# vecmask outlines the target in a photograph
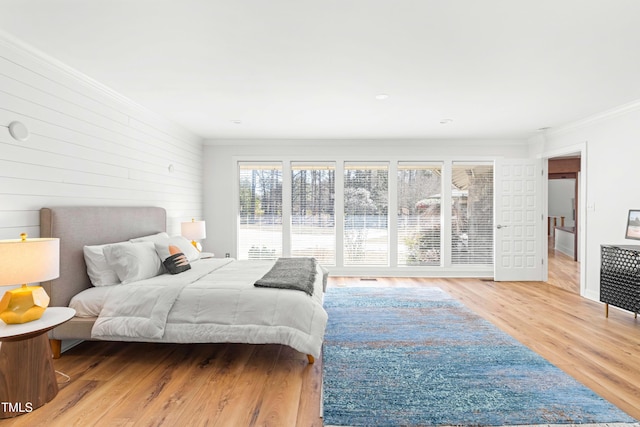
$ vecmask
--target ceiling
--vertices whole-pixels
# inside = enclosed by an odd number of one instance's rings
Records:
[[[525,139],[535,135],[539,128],[552,128],[640,99],[640,0],[161,0],[0,0],[0,29],[76,69],[151,110],[208,139],[489,139]],[[375,99],[380,94],[388,94],[388,99]]]

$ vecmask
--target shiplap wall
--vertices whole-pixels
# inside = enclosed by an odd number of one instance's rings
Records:
[[[200,138],[146,110],[89,78],[40,53],[5,34],[0,33],[0,238],[18,238],[21,232],[27,232],[31,238],[39,236],[39,211],[40,207],[78,205],[105,206],[160,206],[167,209],[168,231],[178,235],[180,222],[202,217],[203,196],[202,191],[203,146]],[[31,132],[29,139],[24,142],[13,140],[7,126],[14,121],[23,122]]]

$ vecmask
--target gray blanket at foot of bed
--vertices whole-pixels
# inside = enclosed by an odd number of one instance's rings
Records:
[[[255,282],[255,286],[262,287],[290,289],[303,291],[310,295],[313,295],[314,284],[316,273],[316,258],[279,258],[270,271],[265,274],[262,278]]]

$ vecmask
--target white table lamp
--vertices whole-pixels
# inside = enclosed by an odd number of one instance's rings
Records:
[[[20,287],[6,291],[0,302],[0,319],[9,324],[21,324],[40,318],[49,304],[49,297],[41,286],[27,286],[27,284],[51,280],[59,277],[59,252],[60,240],[56,238],[43,238],[27,239],[27,234],[21,233],[21,239],[0,240],[0,286],[15,285],[23,285]]]
[[[196,221],[193,219],[189,222],[181,222],[181,235],[186,238],[190,240],[193,246],[200,251],[202,247],[198,244],[197,240],[206,239],[206,228],[205,221]]]

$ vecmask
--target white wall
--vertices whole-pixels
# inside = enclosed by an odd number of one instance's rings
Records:
[[[234,189],[237,184],[237,162],[243,160],[254,160],[343,161],[357,160],[372,161],[378,160],[397,161],[479,160],[488,161],[506,157],[519,158],[528,157],[528,148],[526,141],[518,140],[502,141],[470,140],[466,141],[450,140],[435,141],[349,140],[317,140],[279,141],[261,140],[249,141],[234,140],[230,141],[205,141],[204,202],[205,218],[207,222],[207,239],[203,244],[205,250],[214,252],[218,257],[230,252],[232,257],[236,255],[236,227],[237,221],[234,194]]]
[[[575,197],[575,179],[552,179],[548,181],[548,215],[551,216],[565,217],[564,225],[568,227],[574,226],[573,205],[573,200]],[[560,225],[560,219],[558,219],[558,225]]]
[[[554,246],[555,250],[559,251],[573,258],[574,256],[574,234],[563,230],[564,229],[556,229],[554,236]]]
[[[75,71],[0,33],[0,238],[18,238],[22,231],[33,237],[39,236],[39,208],[49,206],[76,205],[136,205],[160,206],[167,209],[169,233],[179,233],[179,223],[202,215],[202,140]],[[14,121],[23,122],[32,133],[26,142],[17,141],[10,136],[7,126]],[[169,172],[169,165],[173,165],[173,172]]]
[[[600,244],[633,244],[640,243],[624,239],[627,213],[630,208],[640,208],[640,193],[637,176],[640,159],[640,103],[630,104],[557,130],[531,142],[534,153],[541,155],[581,144],[586,145],[585,168],[586,175],[585,202],[585,253],[583,258],[585,275],[585,283],[584,296],[599,301]]]

